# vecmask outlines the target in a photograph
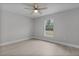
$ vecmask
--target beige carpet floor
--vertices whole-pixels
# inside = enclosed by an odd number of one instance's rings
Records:
[[[57,44],[44,41],[33,39],[31,40],[27,40],[17,43],[13,44],[0,47],[0,55],[5,56],[79,56],[79,49],[77,48],[68,47],[61,45]]]

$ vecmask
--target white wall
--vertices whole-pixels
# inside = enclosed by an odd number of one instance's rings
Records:
[[[1,19],[2,11],[2,7],[0,3],[0,44],[1,42]]]
[[[1,25],[0,23],[1,37],[0,42],[3,43],[10,42],[22,39],[27,39],[31,38],[31,35],[35,35],[34,37],[41,39],[52,41],[55,41],[62,42],[75,45],[79,45],[79,8],[75,8],[77,9],[74,9],[67,11],[62,12],[54,14],[41,17],[37,18],[32,20],[32,19],[25,16],[24,16],[17,14],[6,11],[1,12],[3,11],[1,11],[0,15]],[[49,16],[51,16],[51,18],[54,18],[55,24],[55,29],[54,27],[55,33],[54,38],[52,38],[44,37],[44,21],[49,19]]]
[[[1,15],[1,33],[2,37],[1,35],[2,39],[1,37],[1,43],[4,43],[11,42],[19,40],[26,39],[26,40],[30,38],[32,34],[32,26],[33,28],[32,23],[32,19],[25,16],[24,16],[17,14],[6,11],[3,11]]]
[[[73,45],[79,45],[79,8],[75,8],[77,9],[73,9],[71,10],[65,11],[58,13],[41,17],[35,19],[35,34],[34,34],[36,38],[39,38],[44,40],[53,41],[61,42],[66,43]],[[55,31],[55,35],[54,38],[48,38],[44,37],[44,29],[43,31],[44,27],[44,21],[50,18],[49,17],[49,16],[53,19],[54,18],[55,24],[54,28],[55,27],[54,29]]]
[[[0,19],[0,43],[1,43],[1,19]],[[0,11],[0,16],[1,16],[1,11]],[[0,17],[1,18],[1,17]]]

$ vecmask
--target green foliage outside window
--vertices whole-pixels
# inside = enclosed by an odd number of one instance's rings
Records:
[[[54,27],[53,22],[50,21],[52,20],[48,20],[46,24],[46,26],[45,30],[48,31],[53,31],[54,30],[53,27],[53,25]]]

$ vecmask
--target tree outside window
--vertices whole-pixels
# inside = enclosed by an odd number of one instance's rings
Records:
[[[46,20],[44,26],[44,36],[51,37],[53,37],[54,33],[54,21],[52,20]]]

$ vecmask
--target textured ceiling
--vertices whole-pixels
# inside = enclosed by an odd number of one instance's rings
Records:
[[[33,18],[42,16],[55,13],[67,10],[71,10],[70,9],[79,7],[79,4],[77,3],[38,3],[40,7],[48,7],[48,9],[40,11],[43,13],[41,14],[31,14],[31,12],[33,11],[29,10],[23,8],[32,8],[30,7],[34,4],[28,3],[3,3],[2,5],[1,3],[3,11],[7,11],[15,13],[26,16]]]

